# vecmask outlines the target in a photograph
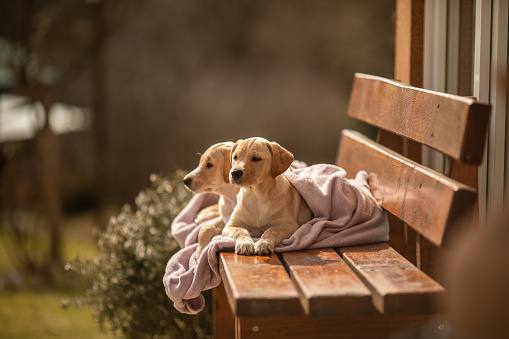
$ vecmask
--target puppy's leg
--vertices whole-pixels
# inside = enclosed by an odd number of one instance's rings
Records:
[[[216,218],[220,216],[220,213],[218,204],[216,204],[207,207],[198,212],[198,213],[195,219],[195,225],[199,225],[205,222]]]
[[[239,254],[248,255],[254,255],[254,242],[251,237],[248,231],[243,227],[238,226],[230,220],[230,221],[224,229],[222,233],[223,236],[232,238],[236,240],[235,249],[235,253]]]
[[[221,217],[217,217],[202,227],[199,232],[198,239],[198,245],[195,253],[197,261],[200,256],[203,250],[210,242],[213,237],[221,234],[224,227],[224,223]]]
[[[260,239],[255,243],[254,248],[255,254],[260,255],[264,255],[273,253],[275,246],[280,243],[284,239],[288,238],[300,227],[295,220],[286,220],[280,222],[278,226],[271,227],[266,230],[262,235]]]

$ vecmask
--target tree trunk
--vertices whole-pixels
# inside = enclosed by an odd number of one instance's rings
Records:
[[[37,147],[40,164],[41,205],[48,223],[49,230],[50,246],[49,259],[52,264],[58,264],[62,263],[62,255],[61,216],[61,202],[59,190],[60,166],[60,155],[59,142],[58,138],[51,129],[49,122],[49,110],[50,106],[42,100],[43,104],[44,113],[46,117],[44,125],[42,129],[37,136]]]
[[[103,2],[93,3],[94,9],[94,21],[96,33],[92,65],[93,120],[93,143],[94,161],[95,183],[95,200],[96,222],[100,228],[106,228],[107,219],[105,209],[107,198],[107,189],[108,179],[107,172],[108,152],[106,102],[106,90],[105,75],[106,69],[105,65],[104,42],[106,32],[104,14],[104,6]]]

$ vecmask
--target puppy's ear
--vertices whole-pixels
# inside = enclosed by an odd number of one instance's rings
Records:
[[[270,151],[272,155],[272,159],[271,174],[273,178],[274,178],[283,173],[288,169],[294,160],[293,154],[288,151],[275,142],[270,142],[268,145]]]
[[[223,178],[226,183],[230,183],[229,178],[229,173],[232,167],[232,161],[231,157],[232,151],[232,147],[230,146],[224,146],[222,149],[224,159],[223,164]]]
[[[233,146],[231,150],[230,157],[230,162],[233,163],[233,157],[234,153],[242,139],[239,139]]]

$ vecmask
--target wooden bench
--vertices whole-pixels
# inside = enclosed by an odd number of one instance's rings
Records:
[[[445,288],[418,268],[427,258],[419,258],[415,265],[392,247],[390,242],[342,248],[328,248],[285,253],[269,256],[240,256],[230,252],[221,252],[219,256],[222,284],[214,290],[214,334],[216,338],[386,338],[399,329],[427,321],[431,315],[442,311]],[[361,169],[375,175],[377,190],[373,192],[382,207],[395,217],[390,218],[392,223],[405,222],[407,241],[414,240],[410,247],[419,250],[419,245],[425,241],[439,252],[454,235],[457,220],[476,207],[476,189],[461,183],[413,161],[355,131],[343,130],[336,164],[346,170],[351,178]],[[347,115],[377,127],[387,133],[392,133],[411,142],[429,146],[445,154],[449,164],[465,164],[470,170],[481,163],[484,150],[490,107],[473,99],[419,89],[379,77],[355,74]],[[412,238],[407,234],[413,230],[418,234]],[[431,265],[436,264],[437,256],[433,255]]]

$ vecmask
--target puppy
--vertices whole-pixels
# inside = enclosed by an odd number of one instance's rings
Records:
[[[208,148],[201,157],[197,168],[185,176],[183,180],[188,189],[195,193],[215,193],[220,195],[218,206],[218,211],[215,205],[209,207],[201,211],[196,220],[197,224],[212,220],[201,228],[198,237],[198,246],[196,252],[197,259],[205,247],[215,235],[219,235],[228,221],[236,204],[236,196],[239,191],[239,188],[229,183],[229,172],[231,168],[231,158],[230,154],[234,143],[230,142],[225,142],[216,144]]]
[[[221,216],[219,211],[219,207],[217,203],[213,205],[209,206],[199,211],[197,215],[196,214],[195,223],[196,225],[200,225],[205,222],[219,217]]]
[[[230,219],[223,230],[222,235],[236,240],[235,253],[250,255],[255,254],[262,255],[272,253],[276,245],[284,239],[288,238],[303,224],[312,219],[312,213],[305,201],[282,173],[288,169],[294,160],[293,155],[278,144],[262,138],[251,138],[244,140],[240,140],[235,143],[231,152],[232,160],[232,167],[230,171],[230,182],[239,187],[240,191],[237,197],[237,204]],[[261,238],[255,244],[251,236]]]

